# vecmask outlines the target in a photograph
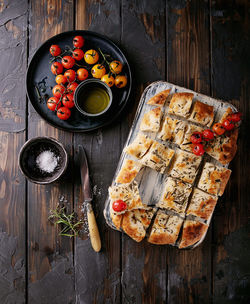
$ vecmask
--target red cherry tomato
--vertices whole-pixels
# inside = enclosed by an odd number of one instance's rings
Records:
[[[72,55],[75,60],[79,61],[83,59],[84,57],[84,53],[81,49],[77,48],[73,51]]]
[[[61,85],[55,85],[52,90],[53,95],[58,98],[61,98],[65,90],[65,87]]]
[[[118,212],[122,212],[122,211],[126,210],[127,206],[126,202],[125,202],[122,200],[117,200],[113,202],[112,207],[114,211]]]
[[[47,106],[51,111],[55,111],[57,107],[58,108],[59,108],[61,104],[59,98],[55,97],[50,97],[47,102]]]
[[[202,144],[198,143],[199,144],[194,144],[192,150],[193,153],[198,156],[202,156],[203,155],[205,151],[204,150],[204,146]]]
[[[221,135],[225,133],[225,130],[222,124],[220,123],[215,123],[212,128],[212,129],[216,134],[217,135]]]
[[[61,54],[61,50],[59,46],[57,45],[51,45],[50,50],[51,55],[55,57]]]
[[[67,79],[67,81],[71,83],[71,82],[75,81],[76,77],[76,74],[74,70],[70,69],[66,71],[65,71],[64,75]]]
[[[78,80],[82,81],[88,78],[89,74],[87,70],[85,68],[81,68],[77,70],[77,76]]]
[[[62,59],[62,64],[64,68],[69,69],[70,69],[74,66],[75,62],[74,58],[73,58],[70,56],[64,56]]]
[[[65,84],[67,81],[67,79],[64,75],[60,74],[56,76],[55,80],[57,84]]]
[[[67,86],[67,92],[70,94],[74,94],[74,92],[76,89],[78,85],[76,82],[75,82],[71,83],[71,84]]]
[[[191,142],[195,144],[197,143],[201,143],[202,141],[202,133],[200,132],[195,132],[191,135],[190,140]]]
[[[58,118],[62,120],[66,120],[71,116],[71,112],[69,108],[65,107],[62,107],[58,109],[57,114]]]
[[[202,134],[203,139],[206,141],[212,140],[214,137],[214,133],[209,129],[207,129],[203,131]]]
[[[231,131],[230,130],[234,129],[235,126],[234,123],[233,123],[228,119],[226,119],[225,121],[224,119],[223,126],[227,131]]]
[[[79,48],[83,47],[85,40],[82,36],[75,36],[73,39],[73,44],[75,48]]]
[[[59,62],[54,62],[53,64],[52,62],[51,69],[51,70],[54,75],[58,75],[62,73],[63,71],[63,65]]]
[[[67,94],[63,96],[62,101],[63,105],[68,108],[73,108],[75,104],[74,105],[73,95],[71,94]]]
[[[228,120],[234,122],[239,122],[241,119],[242,113],[241,112],[237,112],[237,113],[232,114],[227,117]]]

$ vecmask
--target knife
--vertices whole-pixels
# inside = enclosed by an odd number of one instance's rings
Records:
[[[90,185],[89,175],[89,171],[87,159],[85,151],[83,147],[79,145],[80,161],[80,166],[81,180],[82,186],[83,200],[83,204],[86,204],[88,222],[90,238],[93,249],[98,253],[101,249],[101,242],[99,232],[94,213],[92,208],[92,204],[91,203],[93,199],[93,197]]]

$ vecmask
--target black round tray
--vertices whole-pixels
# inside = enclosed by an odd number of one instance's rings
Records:
[[[61,33],[51,38],[40,46],[34,55],[29,64],[26,76],[26,88],[28,97],[33,106],[40,116],[52,125],[61,129],[74,132],[87,132],[107,125],[114,121],[122,111],[127,103],[130,94],[132,82],[130,67],[126,58],[120,49],[110,40],[104,36],[94,32],[82,30],[78,30]],[[72,109],[71,117],[66,121],[61,120],[57,117],[55,112],[50,111],[47,107],[46,102],[46,96],[52,96],[51,86],[52,87],[56,85],[55,78],[50,69],[51,63],[49,63],[51,56],[49,52],[49,49],[52,44],[58,44],[63,50],[67,45],[72,47],[73,37],[77,35],[82,35],[85,39],[85,43],[82,49],[85,51],[89,49],[101,49],[103,53],[111,55],[112,58],[121,61],[124,65],[122,73],[126,75],[128,79],[127,87],[120,89],[113,87],[111,88],[113,93],[113,101],[111,107],[104,115],[97,117],[88,117],[78,112],[76,108]],[[39,98],[39,95],[40,94],[43,98]],[[37,92],[37,87],[39,90],[39,94]],[[73,67],[74,70],[78,69]]]

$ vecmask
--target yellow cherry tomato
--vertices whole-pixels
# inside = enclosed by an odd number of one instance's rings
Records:
[[[120,75],[116,77],[115,80],[115,84],[117,88],[122,88],[126,86],[127,84],[127,77],[123,75]]]
[[[110,68],[111,72],[115,74],[119,74],[122,70],[123,66],[121,62],[117,60],[113,61],[110,63]]]
[[[94,64],[98,62],[99,58],[99,54],[93,49],[89,49],[91,50],[86,51],[84,55],[84,60],[85,58],[86,63],[90,64]]]
[[[108,74],[104,74],[106,75],[102,76],[101,80],[106,83],[109,87],[112,87],[114,85],[115,81],[114,77]]]
[[[104,66],[100,64],[97,64],[93,66],[91,70],[91,73],[94,78],[96,78],[100,79],[106,74],[106,70]]]
[[[65,84],[67,81],[67,79],[64,75],[60,74],[56,76],[55,80],[57,84]]]

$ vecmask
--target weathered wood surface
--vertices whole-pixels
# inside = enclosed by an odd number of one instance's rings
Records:
[[[250,144],[248,133],[249,125],[249,4],[247,0],[229,1],[176,1],[85,0],[15,1],[1,0],[0,5],[1,62],[0,119],[0,303],[140,303],[249,303],[250,295],[248,227],[247,220],[249,201],[246,187],[250,184],[248,159]],[[199,248],[189,251],[183,251],[165,246],[154,246],[144,242],[137,244],[124,235],[112,230],[106,225],[102,214],[108,186],[111,181],[144,87],[150,82],[162,79],[214,97],[232,101],[244,114],[244,121],[241,129],[238,153],[231,165],[233,173],[225,194],[219,201],[206,239]],[[119,119],[110,126],[87,134],[71,134],[51,127],[39,117],[30,104],[26,102],[24,81],[27,61],[43,41],[56,34],[73,29],[89,29],[106,35],[119,45],[127,56],[133,70],[134,84],[129,105]],[[102,251],[97,254],[92,251],[87,233],[74,241],[59,236],[56,228],[47,221],[49,210],[55,207],[59,200],[64,200],[69,209],[79,209],[81,198],[78,159],[78,145],[83,145],[87,151],[95,197],[94,206],[102,240]],[[65,145],[71,157],[69,170],[61,182],[50,186],[38,186],[25,181],[18,168],[17,155],[26,139],[39,135],[48,135],[58,139]]]

